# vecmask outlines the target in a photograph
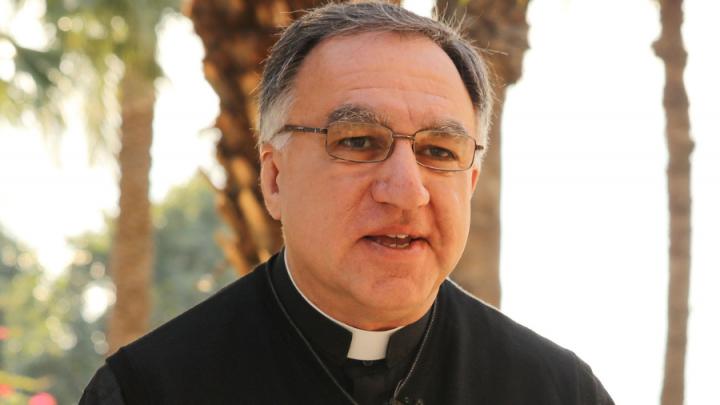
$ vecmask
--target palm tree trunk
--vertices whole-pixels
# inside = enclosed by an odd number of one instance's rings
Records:
[[[265,260],[282,245],[281,225],[269,216],[264,207],[258,179],[259,164],[253,128],[258,128],[255,120],[257,108],[252,92],[257,86],[261,76],[262,62],[277,39],[279,30],[301,14],[293,12],[325,4],[326,0],[279,0],[271,2],[260,0],[192,0],[185,11],[192,20],[196,31],[203,42],[206,52],[204,67],[205,76],[220,98],[220,114],[215,124],[221,133],[221,137],[217,145],[217,159],[226,171],[226,184],[217,196],[218,209],[223,219],[233,231],[233,236],[216,235],[217,240],[223,250],[226,257],[240,275],[247,273],[253,265]]]
[[[126,72],[121,84],[121,106],[122,110],[121,147],[118,158],[120,175],[119,190],[119,211],[110,259],[110,269],[116,288],[116,301],[109,322],[108,332],[109,354],[114,353],[117,349],[141,336],[148,330],[150,311],[150,296],[153,256],[153,237],[149,195],[149,174],[151,163],[150,151],[152,140],[152,128],[155,93],[153,81],[144,77],[142,73],[134,71],[132,65],[127,65]]]
[[[467,247],[458,265],[453,273],[453,278],[471,293],[488,303],[500,308],[501,292],[499,269],[500,245],[501,138],[501,121],[507,86],[515,83],[521,78],[523,56],[528,47],[528,27],[526,17],[529,0],[469,0],[439,0],[436,8],[441,13],[459,19],[464,17],[469,35],[478,44],[490,50],[485,56],[495,73],[496,111],[490,133],[489,148],[472,202],[472,222]]]
[[[666,117],[666,138],[669,155],[669,159],[666,171],[667,175],[670,219],[669,277],[668,296],[668,327],[663,388],[661,399],[662,405],[681,405],[684,401],[684,371],[687,340],[688,306],[690,275],[691,218],[690,159],[694,144],[690,136],[689,104],[683,78],[687,58],[687,54],[684,48],[681,29],[683,20],[682,0],[661,0],[661,35],[653,45],[656,55],[664,61],[666,79],[663,100]]]

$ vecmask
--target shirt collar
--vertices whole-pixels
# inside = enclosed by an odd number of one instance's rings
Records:
[[[413,352],[419,343],[429,320],[430,310],[422,318],[412,324],[386,331],[367,331],[355,328],[331,317],[325,313],[304,296],[295,283],[286,260],[286,251],[284,248],[271,272],[272,280],[277,290],[280,299],[290,315],[315,349],[321,351],[334,362],[342,365],[348,358],[360,360],[377,360],[385,358],[389,366],[402,362]]]

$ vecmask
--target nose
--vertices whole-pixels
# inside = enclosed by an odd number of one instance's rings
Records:
[[[377,177],[372,186],[372,196],[375,201],[392,205],[404,210],[413,210],[428,204],[430,199],[430,195],[423,181],[423,168],[417,164],[411,140],[403,139],[396,139],[391,154],[385,161],[378,163],[377,172]]]

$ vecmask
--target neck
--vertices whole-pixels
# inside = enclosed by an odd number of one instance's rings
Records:
[[[291,271],[303,268],[302,264],[298,265],[292,260],[292,254],[286,246],[282,253],[289,275],[295,288],[309,304],[326,317],[341,325],[366,331],[380,331],[393,330],[403,326],[411,324],[423,317],[431,307],[437,294],[438,285],[433,293],[429,295],[421,305],[403,303],[399,305],[392,299],[388,299],[389,302],[361,301],[351,293],[338,293],[337,289],[327,286],[322,280],[318,280],[312,271]],[[389,296],[386,294],[381,300]]]
[[[289,265],[287,261],[287,255],[285,250],[284,256],[286,267],[290,280],[295,288],[304,300],[317,311],[328,319],[352,333],[352,340],[347,355],[348,358],[359,360],[377,360],[385,358],[388,342],[393,333],[402,328],[402,325],[392,329],[377,331],[360,329],[347,324],[329,315],[319,308],[309,299],[305,295],[296,283]]]

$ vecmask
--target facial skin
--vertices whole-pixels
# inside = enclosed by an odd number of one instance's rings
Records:
[[[325,153],[323,135],[295,132],[282,149],[267,144],[261,147],[261,184],[267,207],[272,216],[282,222],[289,265],[295,282],[307,298],[333,318],[364,330],[383,330],[411,323],[423,316],[433,303],[440,285],[457,263],[466,244],[470,219],[470,201],[478,176],[477,166],[462,172],[442,173],[417,165],[409,140],[398,140],[388,160],[377,163],[351,163],[335,160]],[[468,134],[476,134],[475,113],[470,98],[452,61],[437,45],[427,38],[389,33],[366,33],[326,39],[313,49],[303,63],[295,79],[295,101],[289,113],[287,124],[326,128],[330,114],[344,106],[358,106],[382,117],[385,124],[397,133],[410,134],[441,122],[453,121],[463,126]],[[409,234],[416,239],[405,249],[386,247],[376,242],[376,235]]]

